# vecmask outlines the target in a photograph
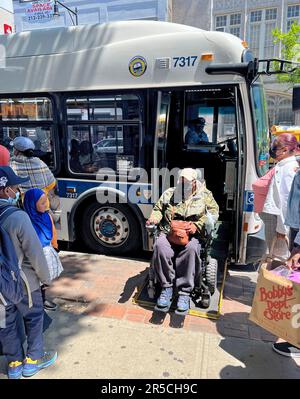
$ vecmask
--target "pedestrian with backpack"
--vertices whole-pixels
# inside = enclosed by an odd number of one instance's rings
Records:
[[[43,323],[44,313],[42,296],[39,284],[49,284],[51,280],[47,263],[38,237],[26,212],[19,209],[15,206],[19,198],[18,185],[23,183],[28,179],[18,177],[9,166],[2,166],[0,170],[0,217],[1,235],[0,290],[1,295],[0,300],[5,307],[5,320],[1,322],[0,333],[0,340],[3,352],[8,362],[8,379],[19,379],[22,375],[29,378],[43,368],[47,367],[54,363],[57,357],[57,352],[45,352],[43,342]],[[18,313],[22,316],[25,326],[27,341],[27,351],[24,355],[21,339],[16,324]],[[22,278],[22,290],[18,284],[20,277]],[[12,285],[13,280],[16,284]]]

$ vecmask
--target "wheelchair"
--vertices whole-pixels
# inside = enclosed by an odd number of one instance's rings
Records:
[[[208,309],[210,305],[211,298],[217,287],[218,262],[217,259],[211,257],[209,254],[213,238],[213,233],[215,226],[211,227],[206,227],[206,231],[205,238],[200,240],[199,241],[201,245],[200,253],[201,265],[201,272],[195,276],[195,283],[194,288],[190,296],[196,307]],[[147,289],[149,298],[154,299],[160,294],[161,287],[151,262],[150,264]],[[154,243],[159,234],[158,229],[156,225],[146,225],[147,230]]]

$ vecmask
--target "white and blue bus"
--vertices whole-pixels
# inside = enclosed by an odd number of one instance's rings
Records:
[[[62,211],[58,232],[58,239],[68,242],[80,239],[94,252],[117,255],[128,253],[140,248],[151,249],[150,241],[145,228],[145,221],[149,216],[153,206],[153,190],[161,192],[171,184],[164,176],[165,171],[175,168],[192,167],[202,169],[207,186],[213,193],[220,207],[220,222],[230,223],[230,259],[236,263],[244,264],[252,260],[252,254],[258,255],[263,241],[261,237],[262,222],[253,211],[252,182],[268,170],[268,156],[269,140],[266,103],[263,87],[257,77],[254,58],[245,43],[235,36],[220,32],[210,32],[178,24],[150,21],[129,21],[97,25],[91,25],[26,32],[0,37],[0,47],[5,50],[5,66],[0,69],[0,142],[6,146],[15,136],[24,135],[30,137],[57,178]],[[197,118],[204,118],[208,142],[197,146],[185,142],[185,134]],[[98,189],[109,198],[105,204],[97,199]],[[145,173],[153,177],[149,180],[144,178]]]

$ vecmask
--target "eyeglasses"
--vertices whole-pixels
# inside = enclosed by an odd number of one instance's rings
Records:
[[[275,152],[276,152],[280,150],[282,150],[286,147],[281,147],[275,146],[270,149]]]

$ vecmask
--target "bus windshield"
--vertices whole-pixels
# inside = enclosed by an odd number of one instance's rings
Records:
[[[261,84],[253,84],[251,87],[251,92],[253,104],[254,112],[254,116],[255,128],[254,128],[256,148],[256,155],[257,169],[260,176],[264,175],[268,171],[269,167],[269,143],[270,141],[269,136],[269,132],[267,120],[267,108],[265,95]]]

